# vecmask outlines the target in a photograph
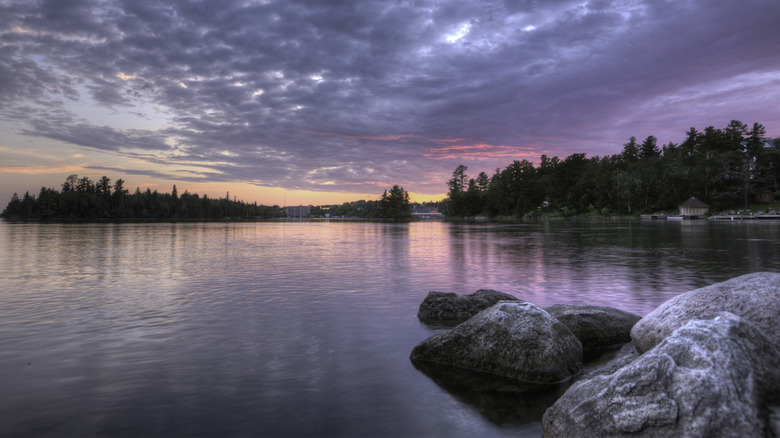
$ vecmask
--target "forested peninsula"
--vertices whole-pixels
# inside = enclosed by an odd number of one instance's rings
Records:
[[[112,184],[110,178],[104,176],[96,182],[85,176],[70,175],[62,185],[61,190],[42,187],[37,197],[26,192],[21,199],[16,193],[2,213],[3,218],[14,220],[73,221],[121,220],[223,220],[227,218],[238,220],[268,219],[287,216],[284,210],[278,206],[267,206],[246,203],[230,197],[227,192],[225,198],[213,199],[205,195],[191,194],[187,191],[179,195],[175,184],[171,193],[160,193],[149,189],[142,191],[138,187],[133,194],[125,189],[123,179],[118,179]]]
[[[538,166],[526,160],[515,161],[502,170],[498,168],[492,177],[482,172],[475,178],[470,178],[464,165],[457,167],[448,182],[449,192],[446,200],[440,206],[441,212],[450,217],[498,217],[557,216],[568,217],[581,215],[600,216],[623,216],[676,210],[681,203],[694,196],[716,210],[749,208],[759,194],[769,194],[771,198],[780,198],[780,139],[765,139],[766,128],[757,122],[750,127],[735,119],[725,128],[708,127],[701,132],[692,127],[681,144],[669,143],[659,147],[655,136],[648,136],[641,144],[632,136],[619,154],[587,158],[584,153],[573,154],[563,159],[542,155]]]
[[[175,220],[257,220],[283,218],[288,216],[286,209],[277,205],[268,206],[246,203],[231,197],[228,192],[224,198],[213,199],[205,195],[191,194],[187,191],[179,195],[175,184],[171,193],[159,193],[150,189],[142,191],[138,187],[133,194],[124,188],[124,180],[119,179],[112,183],[110,178],[103,176],[96,182],[85,176],[70,175],[62,185],[60,190],[42,187],[37,196],[26,193],[21,198],[15,193],[7,206],[2,212],[2,218],[10,220],[70,221],[133,220],[162,221]],[[389,191],[385,190],[378,201],[357,201],[341,205],[312,207],[310,214],[304,217],[337,217],[391,220],[408,219],[412,217],[408,192],[402,187],[395,185]]]

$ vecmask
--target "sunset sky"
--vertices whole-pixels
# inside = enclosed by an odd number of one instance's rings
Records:
[[[0,0],[0,210],[15,192],[37,194],[41,186],[58,188],[69,174],[125,180],[125,188],[147,187],[168,193],[175,183],[178,190],[233,197],[262,204],[325,204],[374,198],[396,183],[406,188],[416,200],[441,199],[452,171],[463,163],[473,177],[483,170],[490,175],[518,159],[537,162],[541,154],[563,157],[582,151],[590,156],[619,153],[628,137],[658,136],[658,144],[682,141],[688,128],[725,127],[733,119],[765,125],[768,137],[780,137],[780,0],[707,1],[703,0],[524,0],[438,1],[310,0]]]

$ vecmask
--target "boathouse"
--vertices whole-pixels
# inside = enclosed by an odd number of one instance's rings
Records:
[[[755,193],[754,195],[754,199],[756,203],[771,203],[775,202],[775,193],[771,191],[767,190],[763,190]]]
[[[679,206],[680,216],[687,218],[693,218],[700,217],[708,215],[709,211],[709,206],[694,197],[692,197]]]

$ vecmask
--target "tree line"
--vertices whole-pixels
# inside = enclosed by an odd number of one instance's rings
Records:
[[[542,155],[538,166],[526,160],[515,161],[504,169],[497,169],[491,177],[482,171],[475,179],[466,174],[467,166],[457,166],[448,183],[448,194],[441,208],[442,212],[450,217],[497,216],[523,217],[550,214],[568,216],[589,214],[598,216],[627,215],[675,210],[683,201],[693,196],[715,209],[749,207],[754,193],[765,191],[780,195],[780,138],[770,141],[764,138],[766,130],[762,124],[755,123],[750,127],[735,119],[726,128],[718,129],[711,126],[699,131],[693,127],[685,133],[686,137],[680,144],[668,143],[659,148],[656,136],[648,136],[641,144],[632,135],[619,154],[588,158],[581,152],[562,159]]]
[[[138,187],[133,194],[124,188],[125,180],[119,179],[112,183],[111,179],[105,176],[94,182],[87,176],[70,175],[62,185],[60,190],[42,187],[37,196],[26,193],[20,198],[16,192],[2,214],[3,218],[18,220],[42,220],[63,221],[86,220],[213,220],[229,218],[250,220],[257,219],[266,219],[286,216],[284,210],[277,206],[265,206],[238,201],[235,197],[231,200],[228,192],[224,198],[212,199],[206,195],[190,194],[187,190],[179,196],[175,184],[171,193],[159,193],[148,188],[143,192]]]
[[[410,202],[408,192],[398,185],[394,185],[389,192],[385,190],[380,199],[376,201],[363,200],[343,203],[339,205],[331,205],[317,206],[312,208],[311,213],[311,217],[324,217],[327,215],[331,217],[338,217],[372,219],[390,219],[395,220],[411,218],[412,205]]]

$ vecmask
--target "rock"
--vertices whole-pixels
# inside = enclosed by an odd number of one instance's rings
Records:
[[[584,355],[582,371],[568,380],[558,385],[556,401],[562,395],[571,387],[579,382],[591,379],[595,377],[612,374],[631,363],[641,355],[636,349],[635,345],[631,342],[622,345],[619,349],[605,350],[594,358],[589,359]]]
[[[726,436],[765,437],[775,426],[771,406],[776,404],[780,388],[780,349],[749,321],[724,311],[712,320],[692,320],[674,332],[658,345],[615,373],[599,376],[576,383],[545,413],[542,424],[545,437],[585,437],[600,436],[623,437],[722,437]]]
[[[582,365],[582,346],[575,336],[563,324],[535,305],[524,301],[501,301],[454,328],[451,332],[437,334],[417,345],[411,353],[411,360],[450,366],[507,377],[530,383],[550,383],[562,381],[579,372]]]
[[[429,324],[442,323],[454,325],[467,320],[479,312],[492,306],[500,301],[517,300],[515,297],[495,290],[481,289],[472,294],[467,295],[430,291],[419,307],[418,316],[419,320]]]
[[[637,350],[634,343],[630,342],[623,345],[620,349],[610,352],[610,356],[608,360],[597,363],[588,363],[584,364],[582,373],[574,377],[569,383],[572,385],[577,382],[590,379],[597,376],[612,374],[618,371],[622,368],[628,365],[635,360],[641,355]]]
[[[592,352],[614,347],[631,341],[630,331],[636,322],[640,320],[640,316],[614,308],[588,305],[568,305],[558,304],[543,309],[568,327],[571,332],[579,339],[582,344],[585,354]]]
[[[771,432],[773,433],[769,436],[780,437],[780,404],[776,404],[769,407],[769,424]]]
[[[640,352],[646,352],[687,322],[694,319],[710,319],[719,312],[726,311],[743,317],[758,327],[772,340],[780,345],[780,326],[777,322],[777,317],[780,313],[780,274],[776,273],[761,272],[742,276],[720,283],[685,293],[667,301],[636,323],[631,331],[631,336]]]

